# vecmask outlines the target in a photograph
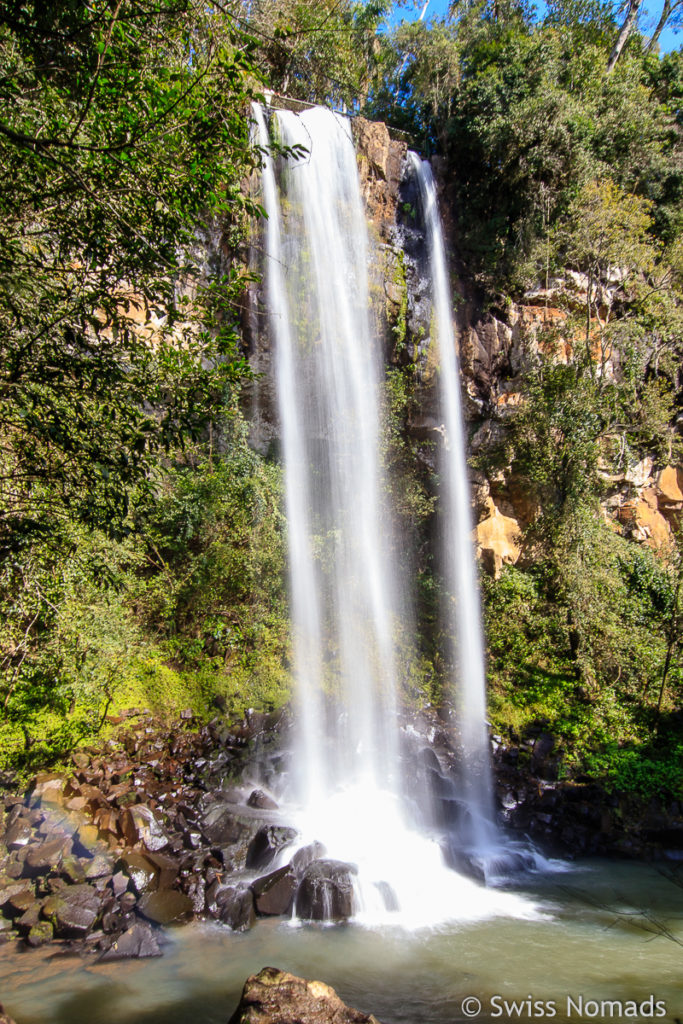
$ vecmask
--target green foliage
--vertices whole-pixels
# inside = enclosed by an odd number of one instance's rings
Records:
[[[73,526],[56,551],[46,543],[34,545],[5,562],[0,585],[0,614],[6,626],[0,645],[0,699],[4,709],[0,729],[4,763],[36,764],[60,757],[77,742],[100,731],[107,715],[129,707],[146,707],[160,715],[174,714],[186,706],[203,716],[210,712],[213,698],[222,697],[233,714],[252,706],[268,709],[284,704],[291,686],[286,666],[289,638],[284,582],[283,522],[279,511],[281,495],[280,470],[249,450],[243,421],[234,410],[226,423],[216,452],[197,447],[191,464],[184,460],[157,471],[153,486],[147,487],[134,499],[135,520],[127,537],[117,542],[104,533]]]
[[[247,5],[246,15],[249,27],[257,44],[257,63],[269,86],[283,95],[306,101],[353,107],[365,99],[373,73],[379,47],[377,32],[379,24],[389,5],[384,0],[356,3],[346,0],[255,0]]]
[[[668,243],[681,230],[681,176],[680,141],[675,119],[678,115],[678,66],[674,60],[661,68],[642,56],[635,42],[610,74],[606,62],[617,29],[607,5],[562,4],[552,6],[543,22],[536,23],[516,5],[497,5],[495,17],[485,4],[457,6],[451,20],[399,27],[384,45],[382,76],[369,97],[368,112],[409,130],[428,152],[437,149],[446,161],[446,179],[458,221],[459,256],[490,292],[526,287],[538,272],[527,264],[530,254],[567,212],[579,191],[591,181],[611,178],[617,187],[654,204],[654,232]]]
[[[246,364],[237,354],[235,302],[240,285],[234,270],[208,284],[195,255],[198,222],[221,217],[236,225],[249,205],[241,191],[241,177],[254,163],[249,144],[247,112],[251,42],[239,34],[228,16],[194,0],[125,0],[115,5],[99,0],[84,4],[63,0],[53,4],[6,4],[0,17],[0,158],[5,172],[0,187],[0,329],[3,339],[0,361],[0,549],[15,549],[71,520],[121,534],[133,485],[143,483],[160,454],[199,432],[228,386],[245,374]],[[155,322],[154,330],[140,328],[145,321]]]

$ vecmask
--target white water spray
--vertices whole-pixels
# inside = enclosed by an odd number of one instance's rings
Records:
[[[263,153],[263,196],[268,218],[266,233],[266,281],[270,327],[276,350],[275,363],[285,470],[299,742],[295,761],[302,841],[320,840],[330,856],[358,865],[358,920],[418,926],[456,918],[470,921],[496,913],[529,914],[529,908],[514,896],[486,890],[446,868],[436,837],[422,835],[406,821],[399,783],[398,727],[394,689],[397,676],[395,634],[402,603],[389,553],[391,522],[384,504],[379,449],[381,350],[369,326],[366,227],[349,121],[320,108],[297,115],[284,111],[273,114],[273,131],[285,149],[304,146],[307,156],[273,163],[263,111],[254,108]]]

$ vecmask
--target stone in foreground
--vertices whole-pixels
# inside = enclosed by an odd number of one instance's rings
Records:
[[[272,967],[265,967],[257,974],[249,977],[245,984],[240,1002],[228,1024],[380,1024],[375,1017],[346,1006],[331,987],[319,981],[309,981]]]

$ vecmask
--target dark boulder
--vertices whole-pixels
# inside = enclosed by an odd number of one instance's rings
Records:
[[[139,902],[137,909],[142,915],[155,924],[166,925],[191,918],[193,914],[193,903],[190,897],[178,890],[166,889],[161,889],[155,892],[144,895]]]
[[[216,896],[217,915],[220,921],[236,931],[245,931],[252,927],[255,922],[254,896],[250,888],[241,888],[229,886],[219,891]]]
[[[290,866],[298,876],[302,876],[309,865],[314,861],[323,858],[327,851],[324,845],[317,840],[299,849],[293,856],[290,862]]]
[[[319,981],[308,981],[272,967],[266,967],[246,981],[238,1007],[228,1024],[380,1024],[374,1016],[362,1013],[345,1005],[332,988]]]
[[[133,852],[128,852],[123,854],[116,866],[118,870],[129,876],[133,890],[139,895],[156,890],[160,874],[159,870],[146,856]]]
[[[99,959],[103,962],[108,962],[131,958],[157,957],[162,955],[157,939],[152,929],[148,924],[140,923],[135,923],[114,941],[110,947],[103,952]]]
[[[251,869],[260,869],[271,864],[278,852],[285,847],[292,844],[296,839],[298,834],[295,829],[284,826],[265,825],[258,830],[249,845],[246,857],[246,868]]]
[[[287,914],[291,909],[297,885],[297,878],[293,871],[288,866],[277,870],[257,880],[251,884],[257,914],[268,916],[275,916]]]
[[[203,835],[210,844],[220,847],[229,846],[240,842],[248,833],[247,827],[235,817],[229,808],[221,804],[216,804],[208,809],[203,818],[201,825]]]
[[[95,922],[101,909],[101,895],[91,886],[86,884],[70,886],[48,897],[43,903],[42,912],[43,917],[52,923],[58,938],[81,938],[88,934]]]
[[[278,809],[278,803],[262,790],[260,789],[255,789],[250,795],[247,801],[248,806],[259,809]]]
[[[357,874],[356,865],[334,860],[315,860],[306,868],[296,894],[295,910],[297,917],[308,920],[333,921],[345,920],[352,916],[354,911],[354,896],[353,875]]]

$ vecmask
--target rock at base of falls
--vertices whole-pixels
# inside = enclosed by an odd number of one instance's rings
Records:
[[[265,967],[257,974],[249,977],[245,984],[240,1002],[228,1024],[300,1024],[303,1020],[309,1024],[380,1024],[375,1017],[346,1006],[331,987],[319,981],[309,981],[272,967]]]
[[[277,870],[257,880],[251,884],[257,914],[264,916],[280,916],[290,912],[297,885],[296,876],[289,866]]]
[[[337,921],[348,919],[354,913],[354,896],[353,875],[358,873],[355,865],[340,861],[324,859],[314,861],[306,868],[296,895],[295,911],[298,918],[306,920]]]

